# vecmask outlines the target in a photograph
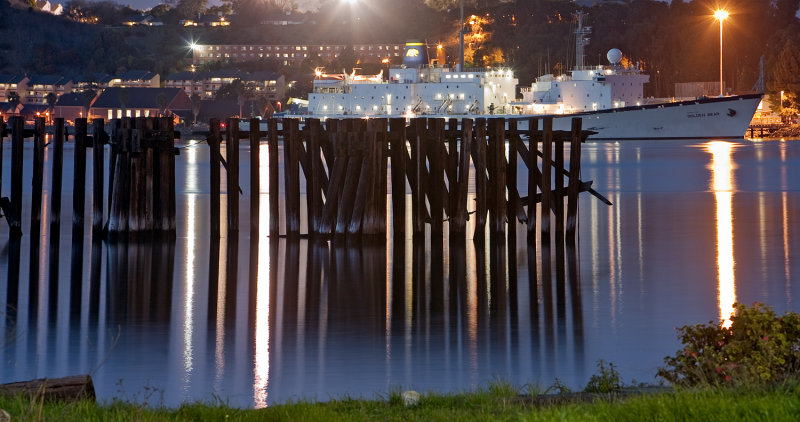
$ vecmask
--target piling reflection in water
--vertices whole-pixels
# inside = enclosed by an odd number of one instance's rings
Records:
[[[693,142],[688,146],[665,143],[601,143],[588,145],[582,171],[588,178],[606,182],[614,208],[589,199],[582,206],[578,244],[530,243],[524,229],[486,236],[485,245],[442,233],[421,242],[410,233],[376,244],[269,238],[269,194],[262,191],[259,218],[261,232],[248,230],[250,218],[242,218],[238,237],[223,224],[220,233],[208,234],[207,148],[188,148],[181,156],[186,171],[180,171],[177,239],[171,242],[106,242],[92,235],[91,225],[41,225],[41,236],[34,240],[25,217],[22,238],[7,239],[7,229],[0,225],[0,361],[7,363],[0,373],[0,382],[92,372],[100,399],[144,400],[143,391],[157,391],[147,403],[177,406],[184,401],[222,399],[238,407],[261,407],[298,398],[328,399],[348,394],[368,397],[400,387],[448,392],[480,386],[497,377],[522,385],[530,381],[546,388],[556,377],[577,388],[585,384],[594,361],[602,358],[619,365],[624,377],[649,381],[662,356],[675,351],[674,327],[717,318],[733,300],[766,302],[780,311],[792,309],[800,226],[797,222],[799,150],[787,144],[740,144],[719,156],[707,149],[707,142]],[[721,255],[729,256],[734,278],[723,284]],[[67,168],[73,161],[73,142],[65,145]],[[715,189],[716,181],[735,179],[730,188]],[[228,221],[224,195],[219,220]],[[248,188],[245,184],[242,209],[248,209]],[[736,294],[729,300],[720,294],[726,287]],[[268,187],[267,171],[261,171],[262,187]],[[74,208],[68,191],[64,210]],[[733,242],[724,250],[720,235]]]

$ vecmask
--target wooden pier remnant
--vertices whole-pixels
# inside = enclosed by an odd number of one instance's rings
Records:
[[[50,223],[56,225],[60,224],[62,185],[63,161],[63,150],[67,135],[64,118],[55,118],[54,136],[52,141],[53,147],[51,190],[51,216]]]
[[[116,119],[112,124],[114,129],[109,140],[111,147],[110,162],[114,164],[113,174],[110,171],[109,179],[113,187],[110,191],[110,205],[107,229],[110,236],[137,236],[150,233],[159,233],[175,236],[175,165],[174,156],[179,152],[174,147],[175,133],[170,119],[147,117]],[[98,124],[95,128],[94,140],[98,140],[98,134],[102,137],[105,133]],[[102,187],[95,186],[95,192],[102,192]],[[102,195],[98,201],[102,213]],[[102,169],[102,164],[95,167]]]
[[[590,190],[591,182],[580,182],[580,145],[590,133],[581,130],[579,118],[575,120],[571,131],[552,131],[552,118],[544,118],[542,131],[538,127],[539,119],[478,118],[447,121],[433,118],[393,119],[309,119],[302,123],[296,119],[268,119],[264,133],[256,120],[250,121],[250,131],[239,131],[237,120],[230,120],[225,135],[229,155],[227,166],[230,195],[236,195],[238,173],[232,158],[239,138],[249,138],[251,150],[251,202],[258,202],[258,155],[252,155],[259,147],[262,137],[267,139],[269,154],[269,178],[270,236],[285,235],[292,238],[302,235],[345,238],[352,240],[385,238],[389,221],[395,236],[405,234],[407,196],[411,198],[411,229],[415,238],[424,238],[428,226],[431,239],[440,239],[445,228],[454,237],[465,237],[468,222],[474,214],[474,241],[483,242],[484,233],[504,233],[515,220],[528,225],[529,243],[538,229],[543,242],[550,242],[552,226],[558,239],[563,240],[565,229],[573,239],[577,224],[578,192]],[[211,120],[208,142],[211,152],[211,228],[216,234],[219,216],[219,165],[217,160],[221,136],[218,121]],[[528,192],[521,196],[517,174],[520,162],[527,168]],[[237,207],[229,207],[229,222],[237,218]],[[282,174],[279,165],[279,143],[283,146]],[[301,186],[306,188],[306,200],[301,204]],[[565,160],[565,144],[570,146],[569,161]],[[285,189],[279,192],[279,181],[282,176]],[[470,195],[468,186],[475,186],[474,194]],[[388,190],[389,179],[392,187],[390,199]],[[391,216],[386,203],[391,201]]]

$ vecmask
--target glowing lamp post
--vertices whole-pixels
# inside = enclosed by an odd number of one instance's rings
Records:
[[[719,67],[720,85],[720,96],[724,96],[723,79],[723,21],[729,16],[729,12],[725,10],[717,10],[714,14],[715,19],[719,20],[720,28],[720,41],[719,45],[720,51],[720,63]]]

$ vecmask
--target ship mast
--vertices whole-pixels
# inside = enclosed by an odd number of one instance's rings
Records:
[[[588,36],[591,32],[592,28],[583,26],[583,18],[585,15],[582,11],[578,11],[576,15],[577,19],[577,28],[575,32],[576,38],[576,66],[575,68],[579,70],[584,68],[584,57],[585,59],[584,49],[585,45],[590,41]]]

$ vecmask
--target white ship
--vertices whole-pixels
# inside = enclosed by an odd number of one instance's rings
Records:
[[[560,130],[570,130],[572,117],[582,117],[582,129],[597,133],[588,137],[595,140],[739,138],[743,137],[762,99],[762,94],[694,98],[680,100],[643,98],[643,85],[649,81],[649,76],[642,73],[638,65],[621,65],[622,53],[617,49],[611,49],[607,55],[610,65],[594,67],[577,66],[570,74],[561,76],[545,75],[539,78],[529,87],[521,88],[522,100],[512,103],[513,108],[527,116],[554,116],[554,128]]]
[[[311,116],[320,118],[365,117],[503,117],[521,119],[520,129],[527,129],[527,120],[532,117],[553,117],[555,130],[570,130],[572,117],[583,118],[582,129],[595,132],[589,140],[743,138],[754,114],[762,99],[762,94],[709,97],[679,100],[647,99],[643,98],[643,86],[650,80],[636,64],[623,63],[622,54],[617,48],[608,51],[609,66],[588,67],[583,65],[583,44],[590,29],[581,25],[579,15],[577,53],[578,58],[574,71],[560,76],[546,75],[540,77],[529,87],[520,87],[521,99],[516,94],[518,81],[509,69],[459,71],[428,65],[426,46],[420,42],[407,42],[404,54],[404,65],[376,75],[328,74],[318,71],[314,83],[313,92],[309,94],[308,111]]]

